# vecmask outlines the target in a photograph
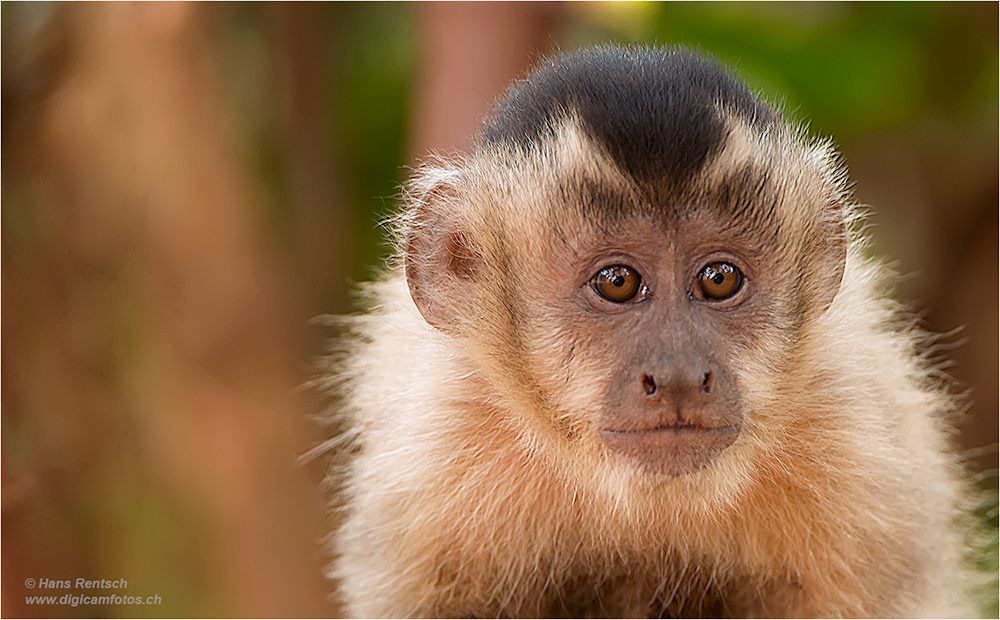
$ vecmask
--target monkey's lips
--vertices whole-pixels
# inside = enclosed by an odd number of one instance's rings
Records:
[[[701,470],[735,441],[740,431],[740,424],[715,427],[687,424],[673,424],[638,430],[622,430],[600,429],[599,434],[606,447],[651,472],[671,476],[679,476]]]

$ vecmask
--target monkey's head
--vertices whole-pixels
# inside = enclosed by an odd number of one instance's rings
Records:
[[[617,472],[650,480],[705,478],[726,459],[746,469],[777,440],[790,412],[772,405],[788,383],[803,380],[796,372],[796,359],[808,346],[810,328],[830,306],[840,286],[846,252],[842,181],[826,145],[812,145],[716,63],[680,50],[603,48],[551,59],[508,92],[485,123],[469,157],[448,168],[428,168],[413,181],[402,247],[411,296],[426,321],[454,340],[512,420],[531,453],[587,475]]]

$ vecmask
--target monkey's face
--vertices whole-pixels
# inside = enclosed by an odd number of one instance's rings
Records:
[[[589,449],[606,454],[611,462],[623,461],[644,472],[675,477],[705,469],[738,440],[754,404],[760,400],[760,380],[755,394],[746,394],[742,386],[760,374],[763,355],[781,356],[789,342],[769,327],[768,318],[782,312],[780,284],[773,279],[773,259],[760,251],[760,238],[741,234],[711,210],[692,205],[675,219],[656,218],[639,203],[627,218],[597,226],[577,225],[573,235],[553,235],[563,242],[536,256],[534,277],[527,273],[518,276],[536,310],[520,322],[525,341],[534,343],[524,351],[536,385]]]
[[[587,411],[593,428],[604,447],[647,471],[674,476],[701,470],[738,439],[744,420],[741,392],[733,367],[739,342],[747,340],[762,302],[756,267],[745,247],[704,236],[704,222],[696,218],[671,225],[639,220],[617,225],[607,234],[578,235],[573,241],[574,250],[555,259],[565,264],[565,271],[550,282],[552,298],[561,302],[562,334],[573,334],[570,355],[602,361],[604,371],[593,375],[593,363],[573,374],[561,398],[572,401],[584,392],[591,405],[575,401],[573,409]],[[588,387],[572,385],[579,382],[589,383]]]
[[[804,148],[788,152],[733,137],[686,184],[656,187],[634,181],[570,123],[553,133],[551,144],[525,160],[479,158],[459,177],[433,187],[414,215],[406,266],[412,297],[427,321],[452,337],[477,365],[530,451],[582,477],[630,471],[643,478],[702,478],[730,483],[762,453],[774,447],[790,412],[772,406],[786,382],[794,381],[795,347],[805,325],[825,310],[836,291],[842,267],[842,222],[835,220],[823,179]],[[711,476],[724,460],[726,475]]]

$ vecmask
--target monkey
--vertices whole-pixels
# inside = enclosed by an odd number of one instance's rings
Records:
[[[498,99],[465,153],[431,158],[407,182],[392,233],[395,250],[380,277],[360,289],[364,312],[342,319],[347,333],[334,343],[322,384],[334,398],[337,453],[330,475],[339,522],[332,537],[330,574],[349,615],[365,617],[840,617],[967,615],[963,537],[964,482],[949,430],[961,407],[938,366],[920,347],[929,337],[888,293],[892,272],[868,251],[861,208],[853,202],[844,165],[830,141],[813,138],[711,57],[682,48],[603,46],[549,57]]]

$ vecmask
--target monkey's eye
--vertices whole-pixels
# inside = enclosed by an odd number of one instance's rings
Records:
[[[703,267],[696,278],[696,284],[702,296],[707,300],[718,301],[728,299],[737,293],[743,285],[744,277],[741,271],[735,266],[726,262],[714,262]]]
[[[633,300],[640,290],[641,282],[641,277],[636,271],[625,265],[614,265],[601,269],[591,280],[591,286],[602,298],[615,303],[624,303]]]

